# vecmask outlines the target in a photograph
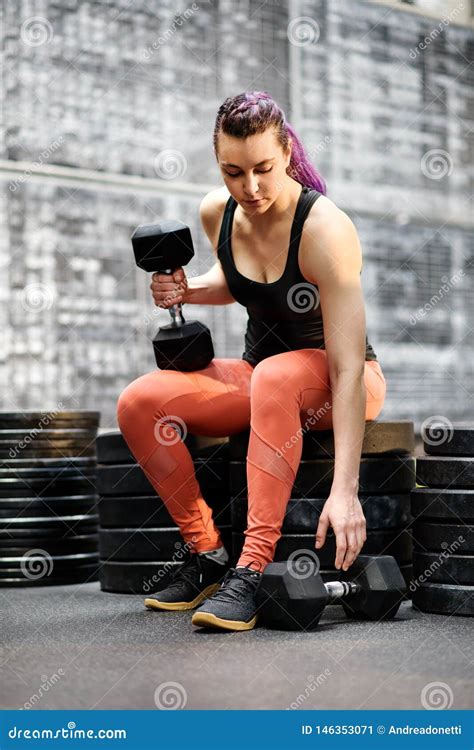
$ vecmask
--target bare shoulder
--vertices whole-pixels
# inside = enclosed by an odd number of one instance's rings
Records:
[[[305,269],[312,275],[319,270],[323,274],[328,265],[337,259],[346,262],[350,259],[357,264],[361,263],[361,254],[357,231],[350,217],[331,200],[327,196],[321,195],[313,205],[304,224],[301,238],[299,260],[302,273],[306,276]]]
[[[225,206],[230,195],[226,187],[223,187],[215,189],[206,194],[202,200],[199,208],[201,222],[205,232],[214,248],[217,246],[218,236]]]

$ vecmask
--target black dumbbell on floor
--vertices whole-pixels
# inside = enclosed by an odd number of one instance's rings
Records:
[[[315,561],[312,569],[301,570],[296,561],[270,563],[265,569],[256,593],[259,616],[262,623],[270,627],[292,630],[309,630],[316,627],[326,605],[340,601],[348,618],[368,620],[383,620],[393,618],[396,614],[406,590],[406,585],[397,563],[392,556],[359,556],[347,572],[343,573],[340,581],[323,582]]]
[[[169,308],[172,322],[168,325],[160,327],[153,340],[155,358],[158,368],[182,371],[198,370],[207,367],[214,357],[214,352],[211,334],[207,326],[198,321],[185,321],[180,302]],[[193,243],[189,227],[179,220],[167,220],[160,222],[140,225],[131,236],[137,266],[146,271],[171,274],[177,269],[187,264],[194,255]]]

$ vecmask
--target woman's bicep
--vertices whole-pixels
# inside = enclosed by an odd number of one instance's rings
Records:
[[[304,266],[305,277],[318,286],[328,364],[330,372],[335,373],[345,370],[363,371],[365,359],[365,339],[366,333],[365,308],[360,273],[362,262],[362,254],[357,232],[352,222],[344,212],[338,210],[332,221],[309,232],[305,241]]]

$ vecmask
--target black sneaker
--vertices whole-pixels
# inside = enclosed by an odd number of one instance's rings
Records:
[[[204,603],[194,614],[192,618],[192,624],[203,627],[214,627],[226,630],[241,631],[253,629],[257,620],[257,605],[255,599],[255,593],[262,574],[247,566],[243,568],[231,568],[227,573],[219,590]]]
[[[145,606],[155,610],[186,611],[196,607],[219,589],[221,581],[229,568],[229,563],[221,564],[196,553],[190,553],[188,558],[173,574],[167,587],[145,599]]]

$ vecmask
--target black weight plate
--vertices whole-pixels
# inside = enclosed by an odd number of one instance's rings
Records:
[[[2,518],[0,526],[0,540],[7,539],[14,536],[31,535],[49,535],[72,534],[76,533],[79,527],[91,526],[97,529],[98,523],[98,516],[90,514],[79,514],[75,515],[56,517]]]
[[[438,552],[423,552],[413,551],[413,570],[414,580],[412,586],[413,589],[420,585],[427,583],[446,583],[452,585],[474,585],[474,556],[470,555],[445,554]]]
[[[474,490],[448,489],[416,488],[411,491],[411,509],[413,518],[422,520],[429,519],[455,522],[461,520],[468,522],[474,521]]]
[[[359,480],[359,493],[401,493],[409,491],[415,484],[414,468],[415,464],[413,458],[407,457],[390,456],[385,458],[362,458],[360,463]],[[318,459],[313,461],[301,461],[291,493],[294,498],[319,496],[329,494],[333,480],[334,460],[328,459]],[[246,463],[231,461],[229,465],[230,485],[231,496],[236,497],[246,493],[247,478],[246,473]]]
[[[41,427],[51,429],[58,427],[65,429],[71,427],[89,429],[97,428],[99,426],[100,412],[96,411],[79,410],[71,411],[34,411],[24,410],[17,412],[0,412],[0,429],[4,430],[21,429],[32,429]]]
[[[313,534],[288,534],[281,537],[277,544],[274,557],[274,561],[284,561],[299,552],[303,557],[308,550],[311,555],[316,553],[322,567],[333,567],[337,550],[334,535],[329,534],[323,547],[317,550],[315,548],[315,530]],[[399,563],[407,563],[411,561],[412,549],[411,537],[408,531],[403,529],[381,530],[368,532],[366,541],[362,550],[361,554],[376,555],[393,555]],[[244,541],[243,533],[234,532],[232,536],[233,552],[234,556],[240,554]]]
[[[97,534],[83,534],[66,538],[45,538],[33,543],[27,539],[16,539],[14,547],[4,547],[0,541],[0,555],[11,557],[21,557],[34,549],[40,548],[51,556],[59,556],[84,553],[98,553],[99,538]]]
[[[451,553],[463,555],[473,553],[474,551],[474,525],[462,524],[417,522],[413,524],[412,534],[414,543],[419,551],[431,550],[436,551],[445,550]]]
[[[415,608],[425,612],[447,615],[474,616],[474,586],[466,586],[442,584],[436,584],[425,584],[416,588],[412,592],[412,601]]]
[[[39,482],[64,481],[70,479],[82,479],[95,478],[97,472],[95,468],[91,467],[64,468],[60,467],[55,469],[29,468],[25,468],[18,469],[0,469],[0,482],[6,486],[8,482],[24,482],[28,481]]]
[[[46,574],[48,570],[58,572],[67,570],[82,565],[98,564],[98,557],[97,553],[82,553],[67,555],[49,556],[45,550],[40,548],[37,550],[31,549],[28,554],[20,556],[13,556],[3,553],[0,559],[0,569],[12,571],[16,570],[20,575],[23,570],[31,571],[32,575],[41,565]]]
[[[21,572],[16,569],[4,569],[0,568],[0,588],[28,587],[36,587],[56,585],[69,585],[86,583],[90,583],[98,580],[98,562],[89,565],[85,564],[76,566],[67,570],[63,570],[58,572],[54,571],[51,575],[32,579],[22,576]]]
[[[157,528],[175,526],[174,521],[159,496],[150,496],[119,497],[107,496],[101,497],[99,501],[100,526],[109,528],[120,527],[136,528],[141,527],[152,527]],[[206,497],[206,501],[213,510],[213,518],[217,525],[230,525],[230,503],[222,500],[221,496],[212,493]]]
[[[422,433],[424,449],[427,454],[434,455],[459,456],[474,457],[474,423],[453,423],[451,424],[439,422],[437,427],[435,422],[424,429]]]
[[[410,493],[405,494],[381,495],[359,495],[366,519],[367,529],[381,529],[406,526],[410,523]],[[310,533],[316,530],[320,514],[327,498],[299,499],[289,499],[282,528],[282,534],[293,533]],[[232,526],[234,530],[244,531],[247,526],[247,496],[231,499]]]
[[[99,465],[97,471],[97,490],[100,495],[111,495],[115,496],[124,495],[136,496],[141,495],[151,495],[156,497],[157,493],[149,482],[138,464],[132,465]],[[220,460],[194,459],[195,473],[204,498],[216,492],[224,500],[229,497],[228,480],[228,463]]]
[[[53,429],[47,428],[45,429],[37,428],[35,429],[14,429],[10,430],[0,429],[0,443],[6,442],[16,444],[20,442],[24,443],[31,444],[38,440],[45,442],[60,440],[78,441],[82,443],[95,441],[97,436],[97,432],[94,428],[93,430],[70,428],[72,429]]]
[[[26,469],[35,470],[44,470],[48,473],[53,470],[59,473],[63,470],[69,469],[73,469],[77,472],[88,473],[96,471],[97,461],[95,457],[72,457],[50,458],[33,458],[14,459],[5,459],[0,462],[0,470],[22,470]]]
[[[144,561],[158,558],[162,560],[176,559],[176,554],[186,550],[185,544],[178,528],[173,527],[166,529],[147,528],[143,530],[137,529],[99,529],[99,548],[101,558],[105,560],[113,559],[117,561],[136,560]],[[220,527],[219,530],[221,534],[223,543],[229,549],[231,544],[230,527]]]
[[[362,450],[362,456],[379,455],[391,455],[410,454],[414,452],[415,445],[414,436],[414,423],[403,419],[402,421],[387,421],[383,422],[371,421],[366,422]],[[303,433],[302,460],[334,457],[334,435],[333,430],[310,430],[311,424],[307,423],[308,430]],[[250,433],[250,429],[229,437],[229,447],[230,459],[236,461],[246,460]]]
[[[52,542],[65,544],[71,542],[71,548],[66,547],[63,553],[56,552],[55,554],[72,554],[74,551],[81,552],[86,550],[76,550],[72,548],[77,538],[87,536],[97,536],[96,543],[91,551],[98,552],[98,537],[99,527],[91,525],[87,526],[82,525],[69,531],[71,532],[51,531],[46,529],[37,531],[36,533],[32,530],[26,530],[23,534],[17,531],[13,532],[12,536],[0,535],[0,556],[13,556],[12,550],[16,548],[21,547],[28,551],[34,549],[40,549],[49,551],[48,543]]]
[[[78,449],[78,451],[92,447],[95,451],[95,438],[91,439],[83,440],[67,438],[58,438],[44,439],[36,438],[29,443],[22,442],[23,447],[19,447],[21,442],[13,442],[10,440],[0,440],[0,453],[7,453],[11,452],[18,453],[18,459],[24,454],[39,451],[55,450],[66,449]],[[15,456],[10,457],[15,458]]]
[[[120,431],[105,432],[98,435],[96,444],[97,450],[97,456],[99,464],[136,464],[136,459],[131,453],[125,440]]]
[[[98,471],[93,467],[88,466],[83,468],[79,467],[46,469],[40,468],[21,468],[17,469],[7,468],[0,469],[0,486],[7,485],[8,482],[41,482],[45,483],[53,481],[64,481],[70,479],[87,479],[96,477]]]
[[[0,498],[0,523],[6,518],[18,518],[33,517],[38,518],[84,514],[93,512],[98,513],[98,495],[78,495],[78,496],[31,498],[26,497],[18,498]]]
[[[135,464],[137,461],[130,451],[126,442],[120,431],[102,432],[97,438],[97,454],[99,463],[104,464]],[[187,434],[184,441],[193,458],[226,458],[228,455],[228,440],[221,438],[210,438]]]
[[[416,478],[418,483],[430,487],[469,488],[474,489],[474,458],[431,456],[425,456],[416,458]]]
[[[153,561],[144,561],[118,562],[101,560],[99,575],[100,584],[103,591],[144,595],[145,596],[164,588],[175,570],[182,564],[182,560],[175,562]]]
[[[91,475],[90,477],[77,475],[77,476],[61,479],[36,480],[29,478],[24,478],[23,480],[7,479],[0,479],[0,499],[9,497],[16,498],[30,497],[76,495],[84,494],[88,495],[95,491],[95,475]]]
[[[24,449],[18,454],[26,458],[29,457],[33,459],[50,458],[66,458],[85,457],[96,458],[95,446],[92,444],[91,446],[77,447],[47,447],[43,448],[35,446],[34,450]],[[6,450],[0,449],[0,464],[11,459],[11,450]]]

